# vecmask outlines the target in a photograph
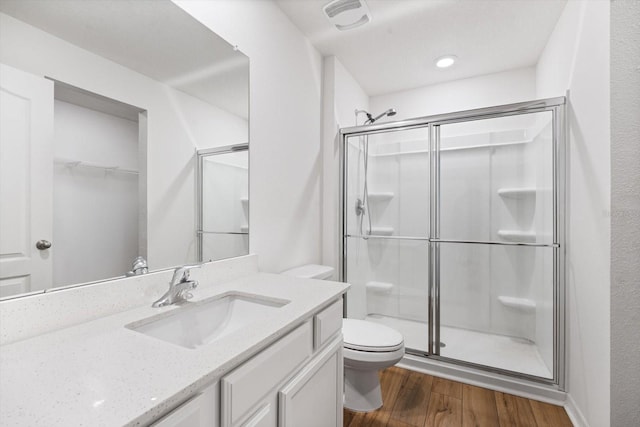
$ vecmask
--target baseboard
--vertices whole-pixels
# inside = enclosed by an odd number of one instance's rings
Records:
[[[575,427],[590,427],[584,416],[577,405],[571,394],[567,394],[567,396],[564,407],[566,412],[574,426]]]
[[[567,394],[553,386],[541,385],[517,379],[508,378],[490,373],[481,372],[467,368],[411,355],[406,355],[397,366],[404,368],[457,381],[534,400],[536,400],[560,406],[565,406]],[[585,423],[584,427],[589,427]]]

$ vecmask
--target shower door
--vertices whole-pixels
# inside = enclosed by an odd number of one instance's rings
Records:
[[[550,381],[557,377],[556,367],[555,283],[556,251],[559,245],[554,197],[555,191],[554,113],[552,109],[529,112],[456,119],[432,123],[432,139],[434,148],[432,182],[432,203],[434,219],[431,229],[433,262],[437,263],[432,284],[437,291],[435,302],[434,353],[439,357]]]
[[[424,353],[428,351],[428,292],[429,172],[428,126],[417,129],[356,134],[346,137],[344,149],[344,228],[344,277],[351,285],[347,298],[347,317],[364,319],[394,327],[404,335],[406,347]]]
[[[407,353],[563,387],[564,311],[564,97],[367,126],[342,129],[342,279],[352,285],[346,300],[347,317],[364,319],[392,326],[404,335]]]

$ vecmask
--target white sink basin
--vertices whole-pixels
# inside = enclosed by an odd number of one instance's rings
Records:
[[[249,294],[232,293],[221,295],[195,303],[187,303],[180,308],[167,313],[155,316],[126,325],[127,328],[153,337],[191,349],[214,342],[258,321],[275,312],[290,301]]]

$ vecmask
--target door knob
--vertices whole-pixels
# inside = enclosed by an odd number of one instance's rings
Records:
[[[36,242],[36,248],[39,250],[44,250],[49,249],[52,245],[52,243],[46,240],[38,240],[40,241]]]

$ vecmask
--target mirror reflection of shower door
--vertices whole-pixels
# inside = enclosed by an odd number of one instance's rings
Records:
[[[437,226],[433,230],[433,248],[437,252],[439,268],[435,286],[439,289],[436,303],[435,354],[446,358],[551,380],[555,378],[554,290],[555,252],[558,242],[554,230],[553,180],[554,176],[553,111],[540,112],[433,125],[436,138],[438,173],[433,176],[437,186]]]
[[[345,223],[343,278],[351,285],[347,298],[347,316],[385,324],[396,329],[405,337],[405,348],[423,354],[428,351],[428,301],[429,160],[428,127],[415,129],[349,136],[346,140],[344,155],[345,159],[344,207]]]
[[[198,224],[197,228],[198,242],[198,261],[219,260],[249,254],[249,195],[248,144],[235,145],[198,151],[197,179],[198,189]]]

